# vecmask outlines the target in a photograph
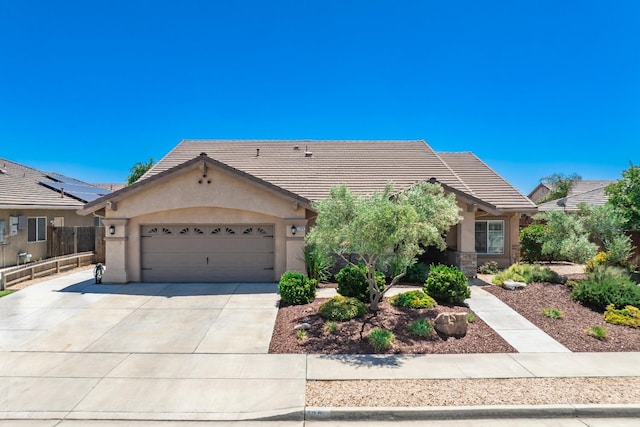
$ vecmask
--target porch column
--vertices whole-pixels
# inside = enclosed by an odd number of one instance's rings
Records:
[[[106,269],[103,276],[104,283],[128,283],[127,272],[127,263],[128,255],[127,251],[128,229],[128,225],[129,219],[121,218],[104,218],[103,221],[105,233],[105,261]]]
[[[521,247],[519,239],[520,225],[520,221],[521,213],[516,213],[510,217],[509,222],[510,231],[509,234],[510,238],[511,258],[511,264],[514,264],[520,261],[521,253]]]
[[[477,255],[475,251],[475,220],[476,210],[475,206],[459,202],[461,209],[460,215],[464,218],[457,226],[457,249],[455,255],[455,265],[468,277],[475,277],[477,274]]]

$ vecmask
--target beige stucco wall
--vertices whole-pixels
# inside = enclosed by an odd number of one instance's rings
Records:
[[[4,220],[6,225],[5,240],[5,245],[0,245],[0,267],[12,266],[17,264],[17,254],[25,252],[32,254],[32,261],[47,258],[47,241],[35,242],[28,242],[28,231],[26,226],[15,235],[9,237],[9,216],[41,217],[47,217],[46,224],[47,228],[51,226],[51,222],[56,218],[60,217],[64,218],[64,226],[68,227],[79,226],[93,226],[93,216],[79,216],[74,209],[67,210],[51,209],[0,209],[0,220]]]
[[[287,270],[304,271],[304,264],[300,261],[304,239],[304,230],[307,224],[306,210],[295,203],[293,199],[265,188],[245,178],[221,169],[209,167],[205,172],[198,168],[181,170],[171,175],[166,180],[153,183],[141,191],[115,203],[115,210],[107,206],[104,220],[106,236],[106,260],[107,268],[104,278],[105,282],[115,282],[119,283],[140,281],[140,226],[146,224],[161,224],[165,223],[184,224],[273,224],[275,249],[274,282]],[[108,228],[113,224],[117,230],[113,237],[108,234]],[[293,224],[300,230],[293,237],[290,230]]]

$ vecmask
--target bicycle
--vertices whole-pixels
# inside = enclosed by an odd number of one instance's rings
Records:
[[[94,271],[95,283],[97,284],[101,284],[102,282],[102,278],[103,274],[106,269],[106,268],[102,263],[98,263],[95,268]]]

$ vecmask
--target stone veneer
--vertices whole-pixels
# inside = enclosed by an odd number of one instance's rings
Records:
[[[461,252],[455,251],[455,265],[468,277],[476,277],[477,273],[477,254],[474,252]]]

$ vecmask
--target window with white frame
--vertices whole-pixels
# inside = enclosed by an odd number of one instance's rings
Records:
[[[28,242],[37,242],[46,241],[46,237],[47,217],[31,217],[27,219]]]
[[[504,220],[493,220],[491,221],[475,221],[475,249],[478,254],[504,254]]]

